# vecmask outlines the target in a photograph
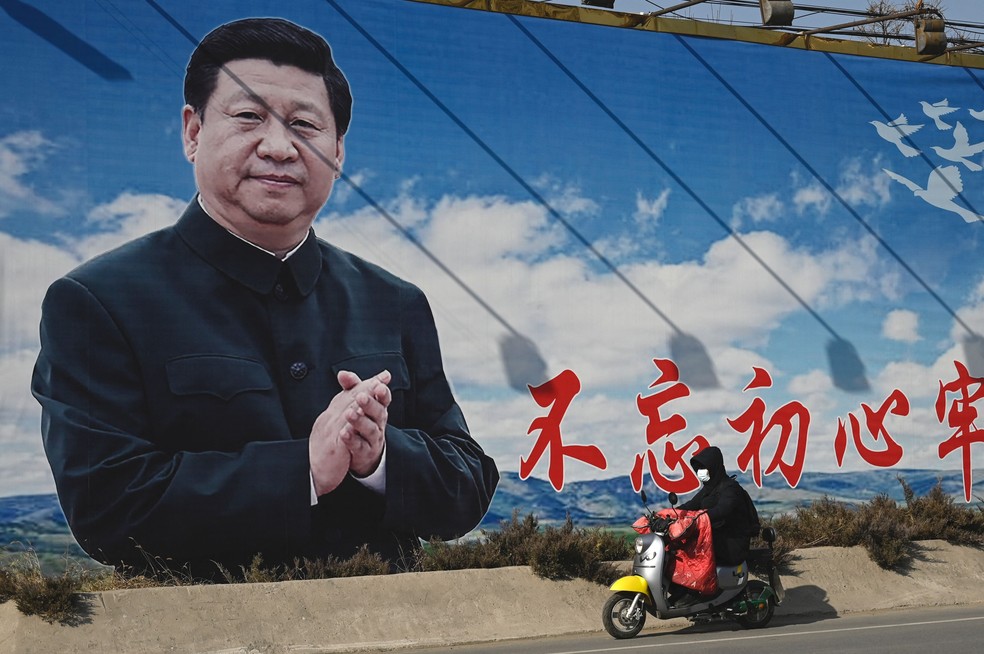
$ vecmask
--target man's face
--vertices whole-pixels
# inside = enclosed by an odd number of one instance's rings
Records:
[[[244,59],[229,62],[218,75],[216,86],[201,117],[189,105],[183,109],[183,139],[186,157],[194,164],[197,185],[206,207],[215,220],[237,234],[269,249],[289,248],[299,242],[330,194],[336,170],[340,169],[344,157],[343,138],[338,136],[326,88],[321,77],[292,66],[279,66],[267,60]]]

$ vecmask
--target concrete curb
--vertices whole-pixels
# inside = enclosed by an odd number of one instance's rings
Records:
[[[123,654],[157,652],[196,652],[204,654],[311,654],[318,652],[375,651],[554,635],[601,630],[600,612],[609,590],[581,580],[555,582],[538,578],[525,566],[492,570],[475,570],[264,584],[200,586],[103,592],[89,595],[90,612],[80,626],[50,625],[36,617],[21,615],[11,601],[0,606],[0,654],[31,654],[105,652]],[[984,551],[928,540],[919,544],[919,556],[905,575],[880,570],[861,548],[815,548],[798,551],[790,571],[783,578],[788,593],[778,615],[819,615],[918,606],[984,602]],[[662,629],[689,624],[686,620],[652,622],[648,624]]]

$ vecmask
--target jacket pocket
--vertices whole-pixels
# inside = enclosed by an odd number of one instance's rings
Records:
[[[387,369],[391,374],[392,378],[388,386],[393,391],[407,390],[410,386],[410,381],[408,367],[404,358],[399,352],[384,352],[354,356],[340,361],[332,366],[333,375],[337,376],[338,371],[345,370],[353,372],[364,380]]]
[[[228,355],[189,355],[172,359],[166,363],[166,371],[169,387],[172,393],[179,396],[200,395],[210,395],[226,401],[243,392],[270,390],[273,386],[272,379],[263,365],[256,360]]]

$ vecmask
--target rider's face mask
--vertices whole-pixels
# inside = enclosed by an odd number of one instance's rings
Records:
[[[697,478],[703,483],[707,483],[710,479],[710,474],[709,470],[705,469],[698,469],[696,472]]]

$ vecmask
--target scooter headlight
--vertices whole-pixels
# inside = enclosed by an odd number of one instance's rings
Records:
[[[634,549],[637,554],[641,554],[645,546],[644,541],[641,537],[635,539],[634,545]]]

